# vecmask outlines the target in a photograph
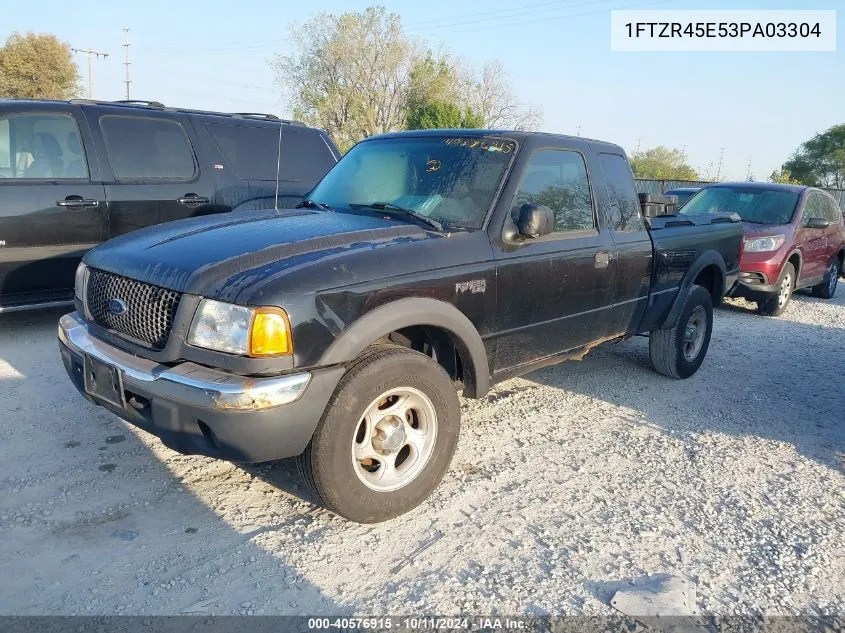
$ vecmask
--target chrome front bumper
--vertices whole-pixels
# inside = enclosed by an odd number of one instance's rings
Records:
[[[149,383],[146,388],[164,392],[174,392],[168,386],[177,386],[195,390],[190,399],[193,403],[203,407],[202,400],[207,400],[204,404],[207,409],[233,411],[256,411],[294,403],[302,395],[310,381],[312,375],[308,372],[267,378],[251,378],[228,373],[187,362],[171,367],[129,354],[94,337],[89,333],[88,326],[76,312],[61,317],[58,328],[58,340],[71,352],[81,356],[87,355],[120,370],[127,379],[140,383]]]

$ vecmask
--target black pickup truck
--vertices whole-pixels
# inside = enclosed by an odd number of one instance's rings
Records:
[[[76,311],[60,319],[59,336],[62,360],[76,387],[91,401],[157,436],[176,451],[250,462],[297,456],[303,476],[326,507],[356,522],[378,522],[405,512],[424,501],[445,474],[459,438],[460,412],[456,388],[472,399],[484,396],[493,383],[582,354],[598,344],[649,332],[651,360],[658,373],[684,379],[699,369],[709,345],[714,307],[736,280],[743,231],[737,217],[729,215],[642,218],[630,166],[621,147],[598,141],[538,133],[455,130],[398,133],[369,138],[352,148],[295,209],[189,219],[149,228],[107,242],[87,254],[76,275]]]

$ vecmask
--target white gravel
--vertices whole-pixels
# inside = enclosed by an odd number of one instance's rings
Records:
[[[699,374],[681,383],[658,376],[650,369],[645,338],[600,348],[585,358],[498,385],[484,401],[464,401],[464,429],[452,469],[432,498],[413,513],[381,525],[359,527],[297,498],[302,491],[290,462],[242,467],[205,458],[181,456],[76,395],[62,368],[55,340],[57,312],[5,316],[0,326],[0,614],[288,614],[395,613],[606,614],[614,592],[649,574],[671,574],[694,584],[700,613],[843,613],[845,599],[845,288],[830,303],[799,294],[782,319],[759,318],[741,300],[719,310],[709,354]]]

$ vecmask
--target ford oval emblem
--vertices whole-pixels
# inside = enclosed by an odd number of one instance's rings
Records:
[[[121,299],[117,298],[113,298],[108,301],[106,308],[108,312],[113,315],[118,316],[126,313],[128,309],[127,304]]]

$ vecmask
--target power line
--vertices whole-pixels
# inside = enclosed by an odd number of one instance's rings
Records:
[[[129,38],[129,28],[123,28],[124,39],[125,59],[124,63],[125,69],[125,97],[128,101],[130,98],[130,84],[132,83],[130,77],[130,66],[129,49],[130,45]]]
[[[101,57],[105,58],[109,56],[108,53],[100,52],[90,49],[83,49],[71,48],[72,52],[79,53],[83,53],[88,55],[88,98],[93,100],[93,67],[92,62],[94,57]]]

